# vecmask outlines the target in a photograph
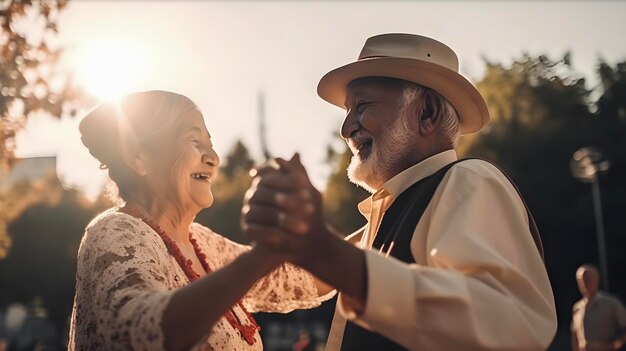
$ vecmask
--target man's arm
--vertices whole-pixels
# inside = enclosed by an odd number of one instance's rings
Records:
[[[323,296],[329,293],[334,290],[337,290],[333,286],[326,283],[320,279],[316,275],[314,278],[318,291],[318,296]],[[344,239],[344,241],[356,247],[360,240],[364,232],[365,227],[364,227],[351,234]]]
[[[434,349],[478,348],[486,350],[547,348],[556,330],[556,316],[550,286],[545,269],[528,230],[528,223],[523,206],[513,188],[512,193],[500,189],[504,183],[469,172],[462,176],[472,178],[462,186],[444,186],[445,191],[438,191],[432,201],[448,200],[420,221],[427,227],[416,231],[416,235],[425,235],[426,248],[412,247],[413,252],[423,251],[428,265],[410,265],[372,251],[363,251],[348,245],[337,237],[325,226],[319,201],[313,196],[314,214],[306,218],[307,230],[299,235],[293,235],[268,228],[249,228],[248,234],[268,243],[284,241],[299,253],[293,260],[342,292],[339,305],[354,322],[379,333],[408,348],[415,348],[427,345]],[[451,171],[452,175],[443,179],[455,183],[458,175]]]
[[[617,350],[622,348],[626,342],[626,310],[623,304],[618,300],[616,300],[616,316],[618,327],[620,328],[621,332],[617,338],[613,341],[613,347]]]
[[[542,261],[530,233],[525,209],[515,190],[499,171],[487,163],[477,161],[469,167],[462,163],[452,168],[444,178],[414,232],[411,249],[418,264],[411,265],[372,251],[365,251],[367,270],[367,298],[364,311],[353,319],[357,324],[380,333],[409,348],[428,345],[435,349],[475,348],[484,350],[521,349],[546,349],[556,330],[556,313],[549,280]]]

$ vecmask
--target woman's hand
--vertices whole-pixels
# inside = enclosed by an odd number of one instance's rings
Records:
[[[343,292],[345,296],[353,301],[351,305],[355,311],[362,311],[367,291],[366,278],[365,257],[362,251],[336,234],[326,223],[322,208],[322,196],[311,183],[297,153],[290,161],[276,159],[276,166],[261,169],[254,179],[252,188],[245,194],[242,221],[244,232],[261,248],[265,248],[284,256],[287,260],[304,268],[325,283],[325,290],[329,284]]]
[[[277,159],[275,165],[266,166],[257,170],[251,187],[244,197],[244,205],[242,211],[242,225],[245,233],[255,241],[256,245],[266,248],[274,252],[286,255],[287,259],[293,261],[302,253],[305,243],[305,237],[311,230],[317,213],[321,213],[321,195],[311,184],[297,154],[289,161]]]

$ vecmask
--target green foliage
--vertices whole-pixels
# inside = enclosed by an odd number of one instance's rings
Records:
[[[13,155],[15,134],[30,115],[42,111],[54,117],[61,117],[65,111],[73,112],[72,102],[82,98],[82,93],[72,88],[67,78],[56,73],[55,68],[63,50],[51,46],[51,40],[57,35],[57,20],[59,13],[67,4],[67,0],[42,0],[38,1],[22,0],[0,1],[0,170],[0,174],[8,170]]]

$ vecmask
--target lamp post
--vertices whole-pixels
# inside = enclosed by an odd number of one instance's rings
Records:
[[[607,264],[606,247],[603,220],[600,189],[598,179],[598,173],[605,172],[610,168],[610,161],[606,160],[600,150],[594,147],[583,147],[574,153],[570,162],[570,169],[573,176],[582,182],[591,183],[595,218],[597,242],[598,246],[599,260],[604,290],[609,290],[609,282]]]

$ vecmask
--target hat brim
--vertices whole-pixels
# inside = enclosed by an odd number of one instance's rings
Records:
[[[461,134],[466,134],[477,132],[489,122],[490,118],[486,103],[476,88],[469,81],[459,74],[451,70],[435,64],[415,59],[391,57],[378,57],[356,61],[333,70],[323,76],[318,85],[317,92],[320,97],[330,103],[344,109],[348,84],[353,80],[364,77],[386,77],[400,79],[423,85],[436,91],[447,99],[454,107],[459,117]]]

